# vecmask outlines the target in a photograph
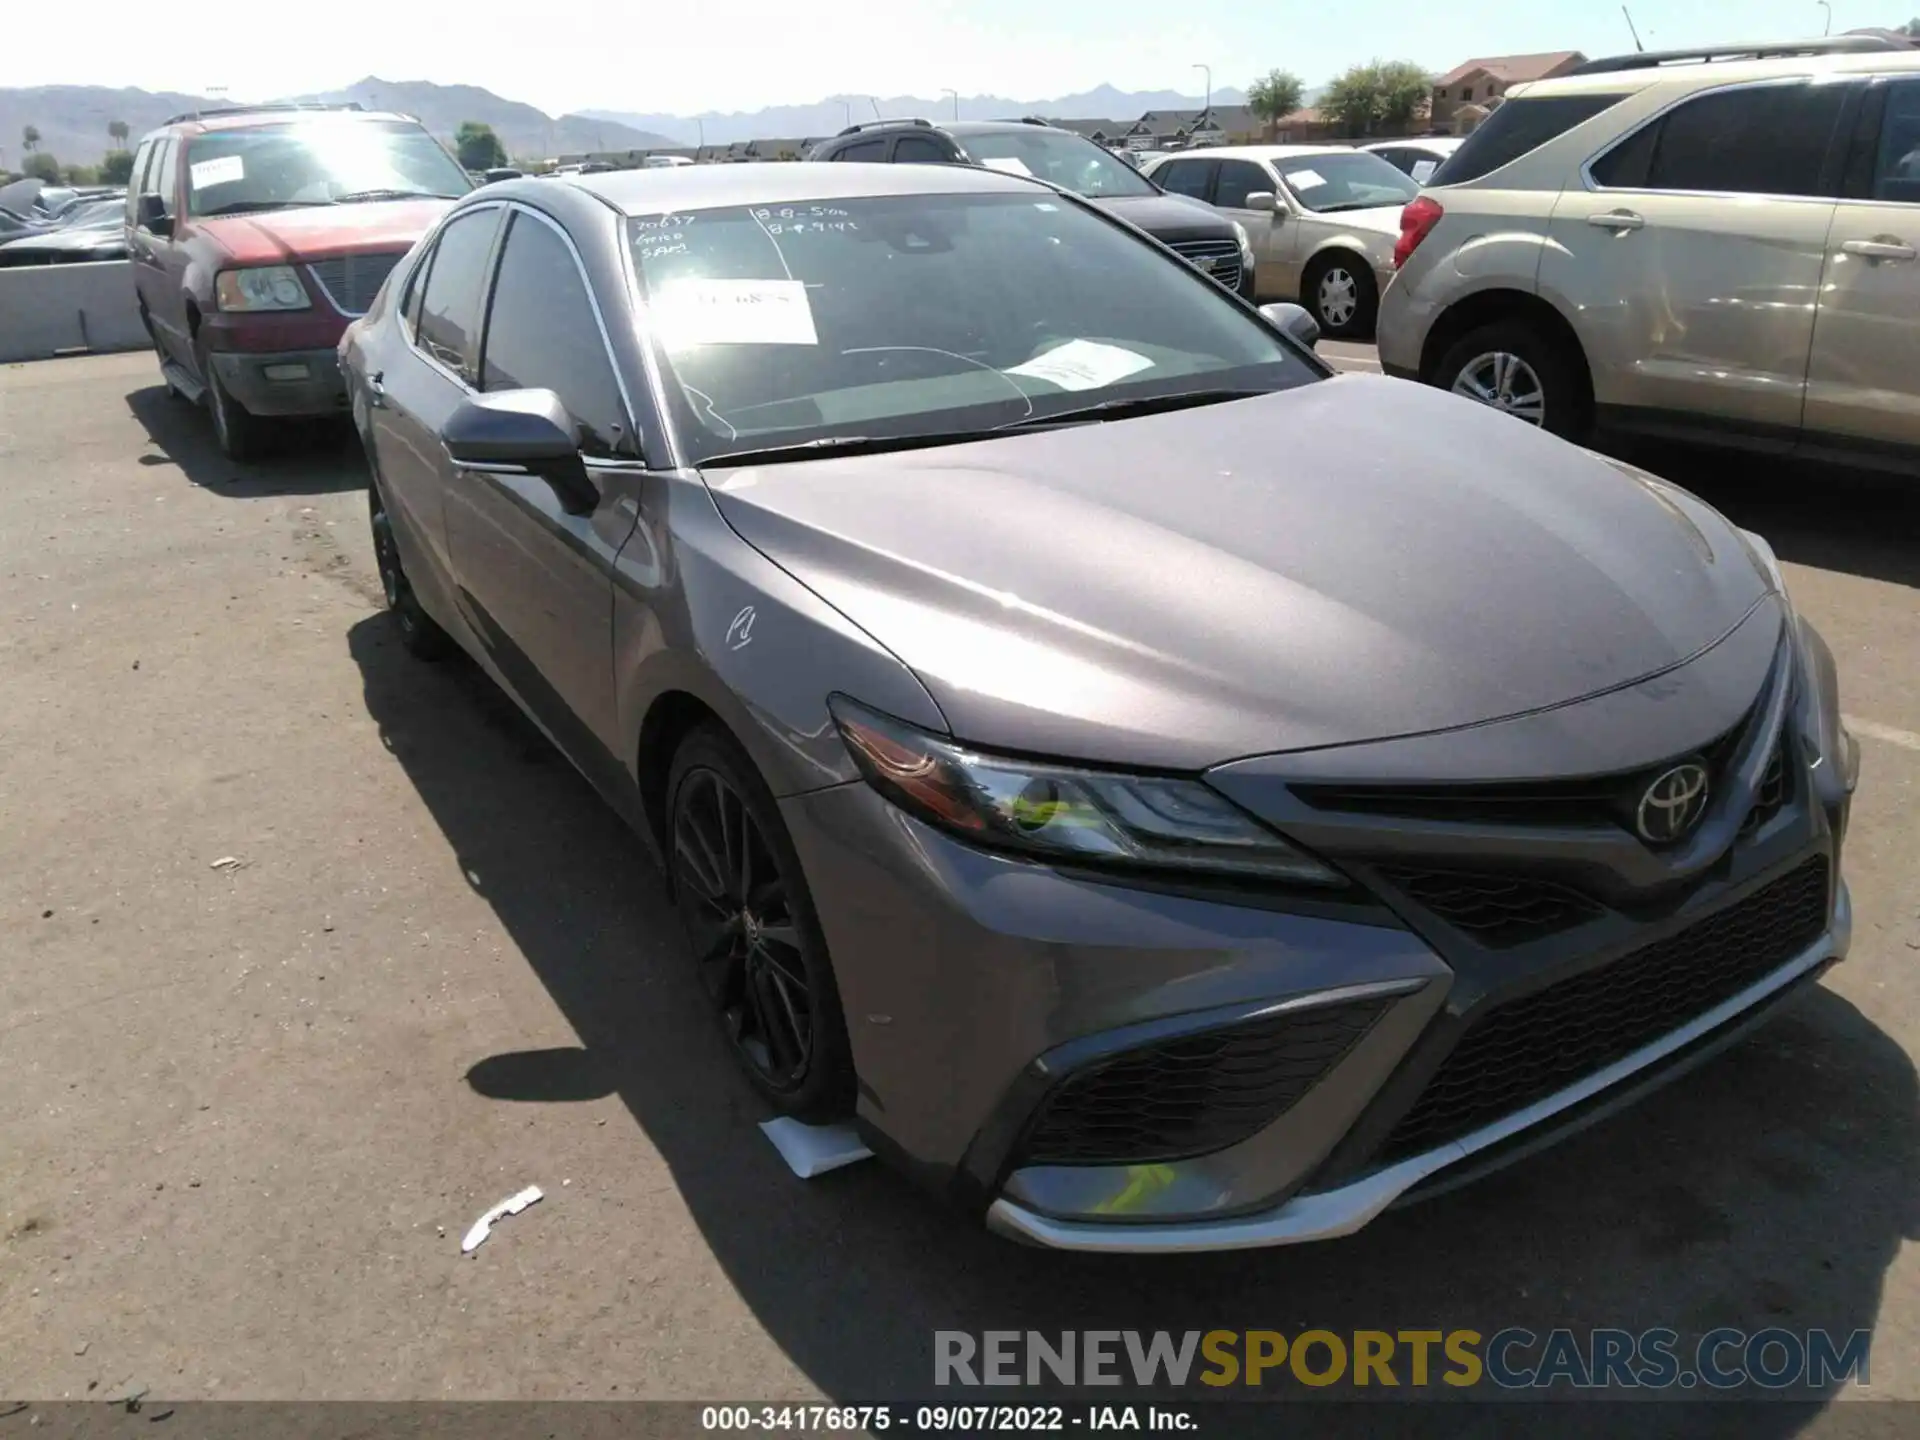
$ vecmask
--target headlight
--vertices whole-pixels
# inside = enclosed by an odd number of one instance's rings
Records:
[[[288,266],[270,266],[223,271],[217,275],[215,289],[218,306],[222,311],[290,311],[310,308],[311,302],[294,269]]]
[[[1209,872],[1319,886],[1345,886],[1345,878],[1273,833],[1198,780],[1109,773],[979,753],[873,712],[836,694],[829,704],[842,736],[866,780],[895,806],[973,843],[1022,853],[1037,859],[1096,866]]]
[[[1240,222],[1234,221],[1231,226],[1239,246],[1243,267],[1251,269],[1255,264],[1255,257],[1248,232]]]

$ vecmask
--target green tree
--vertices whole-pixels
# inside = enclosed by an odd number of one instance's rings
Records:
[[[104,184],[125,185],[131,183],[134,155],[123,148],[109,152],[99,169],[100,182]]]
[[[1319,103],[1322,111],[1332,117],[1349,136],[1358,137],[1371,133],[1377,127],[1406,129],[1429,101],[1430,81],[1425,71],[1409,61],[1375,62],[1353,67],[1333,81]]]
[[[24,151],[29,154],[33,153],[37,148],[41,138],[41,134],[35,126],[29,124],[24,127],[22,133]]]
[[[22,168],[26,176],[38,178],[48,184],[60,184],[62,180],[62,172],[58,160],[48,152],[36,151],[27,157]]]
[[[77,186],[89,186],[99,183],[99,171],[94,167],[78,164],[61,167],[61,172],[67,184]]]
[[[1271,128],[1283,117],[1299,109],[1304,93],[1304,84],[1298,76],[1288,71],[1274,69],[1252,83],[1247,90],[1247,107]]]
[[[114,119],[109,122],[107,130],[116,150],[125,150],[130,131],[128,124],[122,120]]]
[[[492,128],[484,123],[470,121],[460,124],[455,137],[457,157],[461,165],[468,170],[480,171],[506,165],[507,152]]]

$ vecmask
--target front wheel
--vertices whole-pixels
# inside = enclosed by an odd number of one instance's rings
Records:
[[[1301,301],[1318,323],[1323,336],[1330,338],[1352,338],[1372,335],[1378,308],[1378,288],[1370,268],[1356,258],[1342,253],[1320,257],[1309,266],[1303,280]]]
[[[783,1113],[812,1123],[840,1119],[852,1111],[855,1083],[850,1047],[832,966],[799,861],[773,799],[749,758],[722,728],[708,724],[690,734],[675,754],[668,783],[667,838],[676,904],[691,947],[698,981],[720,1022],[738,1063],[756,1089]]]
[[[1446,352],[1431,379],[1440,387],[1564,438],[1581,441],[1589,431],[1591,406],[1578,366],[1562,343],[1523,321],[1502,321],[1470,332]]]

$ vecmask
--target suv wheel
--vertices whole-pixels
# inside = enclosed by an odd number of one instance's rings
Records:
[[[1430,379],[1434,384],[1566,439],[1582,440],[1588,430],[1590,405],[1576,365],[1560,344],[1523,321],[1507,321],[1485,326],[1468,334],[1447,351]]]
[[[207,402],[217,440],[223,453],[233,461],[246,461],[257,457],[265,447],[270,431],[270,423],[252,414],[226,392],[212,363],[210,350],[203,339],[196,342],[196,355],[207,395]]]
[[[1349,255],[1335,254],[1316,259],[1309,267],[1303,279],[1301,300],[1319,325],[1323,335],[1330,338],[1345,338],[1372,334],[1378,305],[1377,286],[1370,270],[1364,263]]]
[[[417,658],[430,661],[442,659],[454,649],[453,641],[421,605],[405,573],[378,477],[373,477],[369,485],[370,517],[373,548],[386,605],[398,628],[405,648]]]

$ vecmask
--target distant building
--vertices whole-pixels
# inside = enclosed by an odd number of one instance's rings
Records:
[[[1535,54],[1476,58],[1463,63],[1434,81],[1431,103],[1431,123],[1435,130],[1451,130],[1455,112],[1461,105],[1478,105],[1484,113],[1488,101],[1502,98],[1511,85],[1559,76],[1585,62],[1586,58],[1581,52],[1547,52]]]
[[[1197,110],[1149,111],[1122,132],[1119,138],[1131,149],[1170,149],[1258,140],[1264,133],[1264,123],[1247,106],[1212,106]]]

